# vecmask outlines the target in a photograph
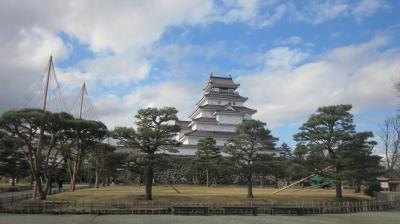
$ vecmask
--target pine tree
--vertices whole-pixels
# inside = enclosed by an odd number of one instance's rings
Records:
[[[246,177],[247,181],[248,191],[247,198],[253,198],[252,188],[253,184],[252,180],[256,167],[256,162],[259,157],[259,155],[266,152],[274,149],[275,143],[278,140],[272,136],[269,130],[265,128],[265,123],[258,120],[245,120],[240,124],[236,126],[237,137],[230,138],[227,145],[225,151],[230,157],[233,163],[239,172]]]
[[[210,172],[211,172],[215,173],[222,158],[221,151],[217,146],[216,148],[216,143],[215,139],[211,138],[207,137],[209,138],[200,139],[197,145],[198,149],[196,153],[195,158],[193,162],[195,167],[197,168],[204,169],[204,170],[206,174],[206,185],[208,188],[210,181],[209,182],[210,177]]]

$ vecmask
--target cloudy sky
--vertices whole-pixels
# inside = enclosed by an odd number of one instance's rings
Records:
[[[339,0],[316,1],[242,0],[226,0],[212,1],[206,0],[108,1],[98,0],[76,1],[56,0],[30,1],[1,0],[0,5],[0,113],[21,106],[36,91],[50,54],[54,57],[57,76],[67,107],[71,107],[81,85],[85,81],[98,116],[111,129],[116,126],[133,126],[133,116],[139,107],[168,105],[178,107],[180,119],[186,119],[192,112],[210,73],[221,75],[230,75],[241,84],[240,92],[249,98],[247,105],[258,110],[255,117],[264,121],[277,137],[293,146],[292,135],[297,132],[298,128],[319,106],[345,103],[354,105],[353,111],[358,130],[378,130],[378,126],[385,118],[394,114],[399,106],[399,94],[393,89],[393,82],[400,79],[400,1],[368,0],[353,1]]]

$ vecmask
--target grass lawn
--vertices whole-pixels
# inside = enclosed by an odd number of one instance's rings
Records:
[[[153,186],[153,200],[162,200],[178,202],[219,202],[238,203],[246,201],[247,188],[243,187],[231,186],[212,187],[180,185],[175,186],[181,193],[177,193],[171,186]],[[113,186],[96,189],[94,188],[78,190],[75,192],[67,192],[49,196],[48,200],[73,200],[84,201],[115,200],[145,200],[144,195],[144,186]],[[266,202],[283,203],[303,201],[335,201],[335,190],[318,189],[297,191],[296,189],[289,189],[274,195],[275,188],[253,188],[254,201],[261,202]],[[353,193],[353,190],[343,190],[344,200],[368,200],[370,197],[360,194]]]

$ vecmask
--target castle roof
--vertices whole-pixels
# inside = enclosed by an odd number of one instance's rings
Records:
[[[242,101],[245,101],[249,98],[238,95],[240,94],[234,93],[227,93],[215,92],[211,91],[211,92],[205,94],[204,96],[210,98],[230,99],[234,99]]]
[[[225,105],[217,105],[211,104],[207,104],[205,105],[201,105],[197,107],[197,108],[189,117],[193,118],[192,116],[200,109],[208,110],[212,110],[216,112],[223,112],[245,114],[253,114],[257,112],[258,111],[244,106],[234,106],[229,104]]]
[[[199,108],[207,110],[225,111],[232,111],[244,113],[248,113],[253,114],[257,112],[258,111],[244,106],[237,106],[229,105],[229,107],[226,106],[228,105],[214,105],[209,104],[205,105],[199,106]]]
[[[194,118],[193,121],[204,122],[216,123],[218,121],[214,118],[204,117],[200,117],[198,118]]]
[[[180,127],[182,131],[185,130],[191,130],[188,126],[191,121],[187,121],[179,120],[174,124],[181,126]]]
[[[231,76],[228,77],[214,76],[211,74],[210,78],[209,76],[209,81],[207,85],[207,86],[203,89],[206,90],[212,87],[218,87],[233,88],[235,89],[241,85],[238,84],[233,82],[233,80]]]

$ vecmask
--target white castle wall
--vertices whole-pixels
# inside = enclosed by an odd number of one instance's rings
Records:
[[[204,110],[200,110],[200,111],[195,118],[203,117],[207,117],[212,118],[215,116],[212,115],[213,111]]]
[[[199,137],[187,136],[183,139],[182,144],[187,145],[197,145],[199,140],[200,139],[202,139]],[[225,138],[214,138],[216,141],[216,145],[219,146],[223,146],[227,143],[227,139]]]
[[[232,125],[226,125],[210,124],[200,123],[196,123],[192,125],[192,130],[196,130],[211,131],[231,132],[233,132],[235,131],[235,127]]]
[[[222,114],[218,114],[216,117],[217,121],[222,124],[233,124],[235,125],[241,123],[243,121],[243,117],[242,115],[238,115]]]
[[[229,103],[232,105],[237,106],[243,106],[243,102],[239,101],[231,100],[215,99],[206,99],[201,105],[211,104],[212,105],[225,105]]]

